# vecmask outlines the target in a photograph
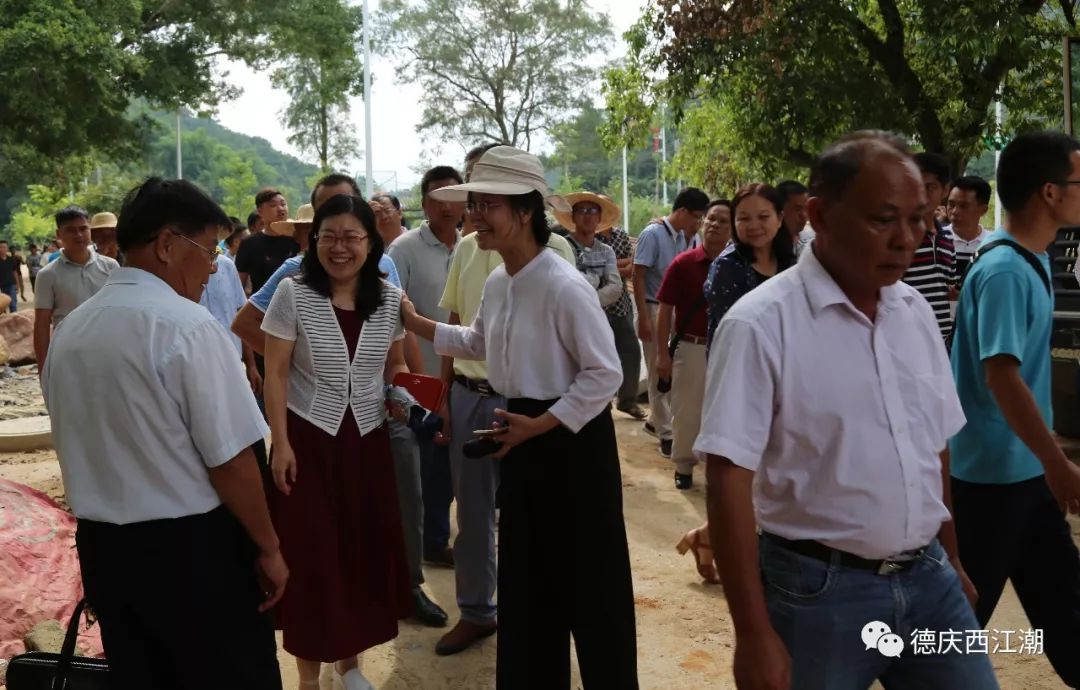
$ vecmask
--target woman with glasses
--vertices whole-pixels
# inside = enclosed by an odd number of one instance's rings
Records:
[[[378,267],[384,248],[370,206],[359,197],[338,195],[325,202],[315,214],[309,245],[317,250],[305,254],[299,277],[282,280],[261,323],[266,336],[266,378],[264,387],[273,442],[271,465],[275,488],[270,491],[270,508],[291,573],[290,584],[276,612],[286,650],[297,657],[301,688],[318,688],[320,662],[335,662],[346,690],[358,690],[372,687],[357,668],[357,654],[397,636],[397,621],[413,612],[382,385],[405,368],[400,320],[401,291],[386,282]]]
[[[734,228],[731,246],[711,263],[704,286],[704,294],[708,312],[706,355],[717,326],[722,318],[737,300],[776,274],[795,264],[794,248],[789,233],[781,232],[783,215],[783,197],[776,189],[766,184],[747,184],[739,189],[731,203]],[[711,583],[719,583],[709,536],[709,527],[706,523],[685,534],[677,546],[680,555],[693,549],[699,576]]]
[[[583,685],[587,688],[637,688],[636,643],[632,583],[622,507],[621,475],[610,403],[621,382],[621,369],[611,330],[606,327],[596,290],[576,268],[545,249],[550,233],[545,216],[545,199],[567,211],[565,200],[551,195],[537,157],[509,146],[498,146],[486,152],[475,165],[470,182],[428,192],[435,200],[468,201],[468,215],[482,248],[496,250],[504,262],[487,277],[478,314],[470,326],[451,326],[420,317],[407,299],[402,306],[406,328],[433,342],[440,355],[486,361],[491,388],[508,399],[507,410],[495,409],[494,454],[501,463],[501,515],[499,528],[497,688],[565,688],[570,686],[570,637],[574,638]]]

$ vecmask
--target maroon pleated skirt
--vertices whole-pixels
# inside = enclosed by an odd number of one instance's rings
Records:
[[[410,587],[393,462],[386,424],[361,437],[351,410],[347,410],[336,438],[290,411],[287,422],[288,436],[297,458],[297,478],[289,497],[270,486],[270,512],[291,577],[276,611],[276,626],[283,631],[284,648],[298,658],[328,662],[348,658],[398,636],[398,620],[411,615]]]

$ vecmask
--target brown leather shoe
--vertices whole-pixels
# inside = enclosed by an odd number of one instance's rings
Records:
[[[441,638],[435,648],[436,654],[443,656],[456,654],[468,648],[474,643],[496,633],[498,624],[481,624],[460,620],[453,629]]]

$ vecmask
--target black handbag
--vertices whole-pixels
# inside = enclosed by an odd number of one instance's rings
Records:
[[[104,659],[75,656],[75,648],[82,616],[87,603],[85,599],[78,603],[70,620],[61,653],[35,651],[16,656],[9,661],[6,677],[7,690],[107,690],[111,689],[108,662]]]

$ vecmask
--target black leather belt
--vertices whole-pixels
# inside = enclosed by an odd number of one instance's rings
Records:
[[[811,540],[791,540],[766,532],[762,532],[762,537],[790,551],[828,563],[833,563],[834,556],[840,565],[856,569],[873,571],[880,575],[889,575],[907,570],[921,559],[928,547],[897,554],[886,559],[877,560],[865,559],[850,553],[831,548],[819,542]]]
[[[708,341],[706,337],[702,336],[684,335],[681,340],[685,343],[688,343],[698,345],[706,345]]]
[[[454,381],[471,391],[478,393],[486,397],[490,397],[498,395],[487,380],[479,379],[471,379],[462,375],[454,375]]]

